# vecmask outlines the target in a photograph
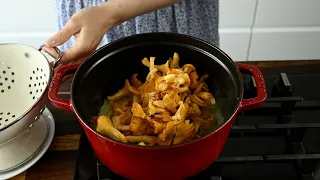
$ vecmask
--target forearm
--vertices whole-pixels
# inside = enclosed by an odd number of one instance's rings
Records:
[[[114,20],[114,25],[117,25],[127,20],[146,13],[170,6],[176,3],[182,1],[180,0],[110,0],[100,7],[104,8],[106,13],[110,13],[110,17]]]

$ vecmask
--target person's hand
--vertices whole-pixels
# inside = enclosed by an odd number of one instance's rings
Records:
[[[73,47],[64,52],[59,64],[73,64],[81,62],[96,49],[100,42],[104,34],[113,26],[113,22],[112,18],[108,17],[108,13],[103,6],[97,6],[93,7],[85,8],[75,13],[62,29],[46,41],[46,44],[43,48],[43,50],[52,56],[56,58],[56,51],[52,48],[61,45],[73,36],[75,35],[76,41]]]

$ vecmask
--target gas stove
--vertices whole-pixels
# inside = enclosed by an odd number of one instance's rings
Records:
[[[313,180],[320,179],[320,78],[319,67],[307,66],[309,67],[293,67],[271,68],[262,69],[266,83],[268,92],[268,97],[264,105],[260,108],[246,111],[240,113],[234,122],[228,139],[222,152],[217,160],[207,169],[190,179],[231,180],[271,180],[281,180],[285,179],[296,180]],[[83,132],[79,147],[77,163],[75,168],[74,179],[79,180],[89,180],[93,179],[104,180],[113,180],[124,179],[110,170],[97,159],[84,133]],[[243,75],[245,89],[244,96],[246,98],[255,97],[256,93],[255,84],[250,75]]]

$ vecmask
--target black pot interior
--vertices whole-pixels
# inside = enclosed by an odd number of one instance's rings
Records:
[[[79,68],[75,75],[72,86],[72,99],[74,107],[77,112],[84,121],[89,124],[89,120],[94,116],[98,115],[100,109],[106,97],[111,94],[115,93],[123,87],[125,79],[130,79],[132,74],[139,73],[138,78],[144,82],[149,69],[140,62],[144,57],[148,57],[152,56],[156,57],[155,64],[164,64],[176,51],[180,56],[180,66],[187,63],[194,64],[200,77],[204,73],[209,73],[209,77],[206,81],[209,87],[210,91],[214,96],[217,104],[220,108],[225,121],[229,120],[236,110],[239,105],[242,94],[242,84],[239,72],[231,59],[219,49],[203,41],[187,36],[168,33],[150,33],[137,35],[125,38],[109,44],[101,48],[91,55],[87,59]]]

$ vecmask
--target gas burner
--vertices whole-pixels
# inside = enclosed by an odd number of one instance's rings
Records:
[[[189,179],[232,180],[244,179],[249,180],[271,180],[283,179],[298,180],[313,180],[320,179],[320,125],[319,121],[320,115],[320,101],[317,94],[320,90],[320,84],[312,84],[312,87],[307,86],[309,81],[318,82],[320,77],[320,73],[310,73],[306,70],[305,74],[301,74],[297,75],[292,73],[274,72],[264,74],[269,93],[265,104],[259,108],[239,113],[234,123],[225,146],[220,156],[210,167],[194,177]],[[114,173],[100,162],[95,156],[85,135],[86,134],[82,134],[77,165],[75,171],[74,179],[85,180],[94,179],[107,180],[125,179]],[[251,75],[243,75],[244,87],[244,98],[256,97],[256,86]],[[293,84],[299,90],[294,92]],[[307,100],[302,97],[304,96],[310,97]]]

